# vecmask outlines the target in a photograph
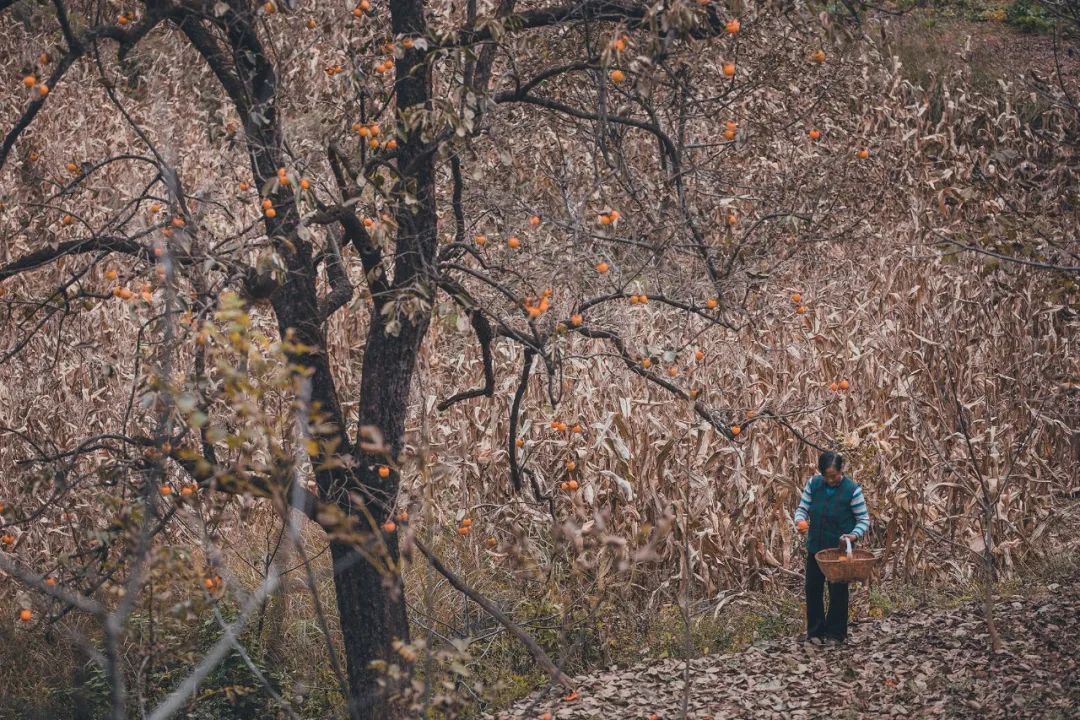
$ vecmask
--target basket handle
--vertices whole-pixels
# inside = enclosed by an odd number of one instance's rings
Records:
[[[847,546],[846,551],[848,557],[850,558],[852,555],[852,546],[849,538],[845,534],[844,538],[843,538]]]

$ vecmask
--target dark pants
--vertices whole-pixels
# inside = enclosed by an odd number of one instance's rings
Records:
[[[807,633],[808,637],[827,637],[845,640],[847,635],[849,589],[846,583],[828,583],[829,593],[829,607],[826,615],[824,604],[824,594],[825,578],[812,553],[807,553],[806,583]]]

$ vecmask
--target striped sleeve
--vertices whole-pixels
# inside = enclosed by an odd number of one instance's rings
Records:
[[[856,519],[856,526],[851,533],[862,539],[869,528],[870,519],[864,495],[860,485],[854,491],[851,502],[851,507]]]
[[[802,492],[800,501],[795,513],[794,519],[796,523],[802,520],[807,520],[812,497],[811,490],[811,485],[813,481],[813,476],[807,482]]]

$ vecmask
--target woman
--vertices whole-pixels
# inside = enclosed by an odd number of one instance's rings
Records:
[[[799,505],[795,513],[795,520],[798,531],[807,535],[806,595],[807,631],[804,639],[816,644],[831,643],[840,644],[846,639],[848,615],[848,583],[829,583],[829,606],[827,615],[824,608],[824,592],[825,578],[814,556],[820,550],[833,547],[846,548],[845,537],[853,544],[861,539],[869,528],[869,515],[861,487],[849,477],[842,474],[843,457],[835,452],[823,452],[818,459],[819,474],[813,476],[804,487]]]

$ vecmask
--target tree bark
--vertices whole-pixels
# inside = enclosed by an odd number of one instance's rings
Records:
[[[402,665],[404,661],[392,651],[394,640],[408,641],[409,636],[403,585],[398,572],[377,567],[361,556],[352,544],[335,542],[331,544],[335,585],[350,692],[350,717],[360,720],[374,720],[395,717],[388,697],[395,686],[381,670],[371,665],[373,661],[383,660],[388,663]],[[398,555],[396,535],[388,535],[387,542],[395,568]]]
[[[359,426],[379,429],[389,458],[366,451],[361,441],[355,446],[356,475],[370,518],[381,525],[393,511],[400,481],[395,465],[404,445],[409,395],[420,347],[429,325],[434,294],[434,272],[437,243],[434,152],[430,142],[424,140],[416,124],[400,142],[397,161],[399,181],[394,186],[396,237],[393,286],[387,297],[377,298],[365,347],[359,402]],[[362,720],[382,720],[396,715],[388,699],[397,686],[370,665],[379,659],[402,667],[406,678],[409,665],[393,649],[394,640],[410,640],[396,534],[386,534],[386,567],[375,566],[350,546],[334,544],[335,582],[351,691],[351,711]],[[412,47],[396,63],[395,91],[399,116],[429,107],[431,91],[431,67],[423,51]],[[398,34],[421,37],[427,32],[423,0],[391,0],[392,29]],[[376,469],[383,463],[391,466],[389,477],[381,478]],[[395,305],[385,316],[381,311],[389,302]],[[412,195],[416,203],[404,202],[404,194]]]
[[[374,720],[396,717],[389,698],[399,685],[370,665],[375,661],[397,664],[404,672],[401,677],[407,677],[409,667],[404,658],[393,650],[394,641],[409,642],[409,632],[403,584],[400,573],[397,534],[384,534],[385,553],[373,563],[350,544],[333,543],[334,576],[351,694],[350,702],[352,715],[361,720]],[[405,322],[397,336],[386,334],[384,322],[376,316],[369,331],[361,380],[359,426],[378,428],[383,438],[385,454],[362,451],[358,442],[356,477],[365,505],[361,509],[348,502],[345,509],[359,519],[361,528],[368,529],[370,520],[380,526],[393,512],[399,485],[399,475],[395,467],[385,479],[378,475],[380,465],[394,465],[404,446],[409,394],[419,348],[428,326],[429,316],[426,312],[414,321]]]

